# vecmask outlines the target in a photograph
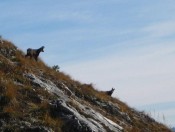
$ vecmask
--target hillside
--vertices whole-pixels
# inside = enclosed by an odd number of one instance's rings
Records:
[[[160,124],[143,112],[139,112],[132,108],[131,108],[121,101],[115,98],[108,96],[104,93],[96,90],[91,84],[84,84],[78,81],[71,79],[71,77],[48,66],[40,60],[37,62],[33,59],[25,58],[24,53],[9,41],[4,41],[4,43],[0,45],[0,131],[39,132],[110,132],[170,132],[171,130],[162,124]]]

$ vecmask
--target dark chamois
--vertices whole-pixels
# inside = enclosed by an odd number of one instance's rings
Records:
[[[115,89],[116,88],[112,88],[110,91],[106,91],[105,93],[110,96],[111,96]]]
[[[44,52],[44,48],[45,48],[43,45],[42,47],[38,49],[34,49],[28,48],[27,51],[27,55],[26,53],[25,57],[29,56],[31,59],[33,57],[37,62],[38,57],[40,53],[40,52]]]

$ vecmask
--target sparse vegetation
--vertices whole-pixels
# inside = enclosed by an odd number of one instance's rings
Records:
[[[60,68],[58,65],[55,65],[51,68],[57,72],[59,72]]]
[[[41,76],[50,80],[59,88],[65,91],[62,85],[65,84],[75,95],[75,97],[71,97],[80,100],[80,103],[90,107],[91,108],[102,114],[106,117],[121,125],[126,131],[131,132],[153,131],[154,132],[171,132],[166,126],[156,122],[150,117],[144,113],[138,112],[116,98],[112,98],[104,93],[99,91],[94,88],[93,84],[83,84],[80,82],[73,80],[70,76],[63,73],[59,71],[60,67],[56,65],[51,68],[48,66],[41,60],[37,62],[30,59],[25,59],[23,51],[18,50],[11,42],[5,41],[0,46],[0,105],[0,117],[6,124],[3,129],[4,130],[18,131],[21,125],[27,129],[29,127],[25,124],[29,124],[32,126],[44,126],[50,128],[55,131],[61,132],[65,122],[62,118],[55,118],[51,115],[50,110],[50,101],[53,100],[58,99],[58,97],[37,85],[33,83],[25,77],[24,73],[32,73],[38,76]],[[88,118],[92,118],[92,117],[84,113],[82,109],[76,104],[77,103],[73,101],[68,104],[79,112],[79,113]],[[0,125],[3,124],[1,121]],[[66,94],[66,92],[63,93]]]

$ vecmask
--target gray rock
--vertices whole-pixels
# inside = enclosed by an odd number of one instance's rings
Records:
[[[109,130],[115,132],[119,132],[123,131],[123,128],[119,126],[119,125],[108,119],[96,111],[95,111],[92,109],[91,108],[87,109],[87,106],[82,104],[77,101],[79,101],[77,97],[76,100],[72,98],[69,98],[69,96],[65,94],[64,93],[62,90],[65,89],[71,93],[69,94],[73,94],[70,90],[65,84],[63,85],[61,85],[61,89],[55,85],[52,81],[45,79],[42,77],[36,77],[35,75],[31,74],[25,74],[24,76],[31,80],[31,81],[34,85],[45,89],[54,94],[58,96],[59,99],[50,102],[50,113],[52,116],[53,117],[57,118],[57,117],[61,118],[66,122],[64,126],[63,127],[64,131],[68,132],[72,127],[71,132],[105,132]],[[80,114],[73,106],[67,104],[71,101],[77,102],[76,103],[78,108],[82,110]],[[102,103],[103,107],[105,107],[109,106],[109,104],[105,102]],[[97,100],[98,101],[95,97],[91,100],[95,101]],[[115,110],[118,111],[118,109],[116,106]],[[85,117],[88,116],[88,118]]]

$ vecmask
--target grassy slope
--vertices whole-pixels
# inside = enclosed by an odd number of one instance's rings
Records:
[[[1,105],[0,113],[0,117],[7,118],[8,120],[25,121],[30,122],[32,125],[34,118],[38,125],[47,126],[51,128],[56,131],[61,131],[61,126],[65,123],[61,119],[50,117],[48,106],[49,100],[56,98],[43,89],[40,89],[36,86],[34,87],[29,80],[26,79],[23,75],[24,72],[28,72],[37,75],[41,75],[51,80],[55,83],[59,82],[63,82],[74,92],[77,97],[81,99],[82,103],[88,104],[90,106],[94,109],[100,112],[107,117],[117,123],[121,125],[126,131],[137,132],[141,131],[145,128],[154,132],[166,132],[171,131],[167,127],[148,118],[147,120],[139,117],[139,113],[129,107],[124,103],[117,99],[107,96],[102,92],[96,91],[91,84],[83,84],[79,82],[74,80],[69,76],[61,72],[57,72],[48,66],[44,64],[40,59],[39,63],[24,57],[24,53],[16,48],[11,42],[5,41],[4,45],[0,44],[0,97],[6,98],[0,101]],[[101,102],[111,102],[115,105],[116,104],[120,107],[121,111],[128,114],[132,121],[132,123],[125,122],[125,124],[121,124],[122,119],[123,117],[112,114],[108,110],[98,106],[93,102],[92,97]],[[11,130],[18,129],[13,123],[14,122],[6,121],[10,123],[6,127]],[[81,111],[77,108],[75,102],[70,102],[70,105],[74,106],[81,114]],[[42,95],[43,100],[39,99]],[[138,116],[136,119],[136,115]]]

